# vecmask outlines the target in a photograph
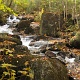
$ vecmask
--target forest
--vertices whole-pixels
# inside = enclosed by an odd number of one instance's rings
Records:
[[[0,0],[0,80],[80,80],[80,0]]]

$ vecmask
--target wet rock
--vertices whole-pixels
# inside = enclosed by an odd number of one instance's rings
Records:
[[[56,55],[60,56],[65,59],[65,57],[69,55],[69,52],[58,51],[60,52]]]
[[[47,45],[44,45],[39,48],[41,53],[45,53],[47,50],[46,49]]]
[[[19,54],[17,53],[22,54],[24,53],[25,55],[26,53],[29,54],[29,52],[30,52],[26,46],[21,45],[17,45],[13,48],[15,49],[15,53]]]
[[[10,19],[14,19],[14,15],[10,15]]]
[[[48,50],[48,51],[45,52],[45,55],[50,58],[55,58],[56,57],[56,53],[55,55],[54,52]]]
[[[37,36],[33,39],[37,41],[42,40],[49,40],[54,38],[49,36],[43,35],[39,35]]]
[[[69,76],[69,80],[74,80],[73,77]]]
[[[29,46],[34,46],[35,42],[30,42]]]

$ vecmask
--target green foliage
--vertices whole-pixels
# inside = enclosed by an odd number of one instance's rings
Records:
[[[0,67],[4,69],[2,76],[0,80],[4,80],[4,78],[6,78],[6,80],[15,80],[16,76],[15,78],[16,74],[16,71],[11,68],[16,67],[16,66],[11,64],[5,63],[4,63],[0,65]],[[29,78],[32,79],[34,78],[34,73],[29,65],[29,62],[27,60],[25,63],[26,68],[22,68],[24,69],[17,72],[21,73],[21,76],[31,77]],[[10,76],[8,77],[5,76]]]
[[[0,5],[2,1],[3,0],[0,0]]]
[[[28,13],[35,11],[40,11],[43,7],[45,11],[49,11],[54,13],[58,13],[58,14],[62,12],[63,10],[64,12],[64,5],[66,5],[66,0],[4,0],[5,1],[1,0],[0,1],[0,10],[3,10],[4,12],[7,11],[11,11],[9,12],[14,14],[14,12],[23,12],[24,11]],[[72,13],[72,9],[74,6],[74,0],[67,0],[67,9],[68,13]],[[80,12],[80,1],[78,0],[76,0],[76,10],[79,14]],[[11,3],[11,5],[9,8],[10,3]],[[6,7],[6,8],[3,7],[7,6]],[[71,6],[72,4],[72,8]],[[12,4],[11,2],[12,1]]]
[[[13,53],[12,55],[13,51],[14,50],[6,49],[7,48],[4,48],[0,49],[0,50],[5,53],[2,55],[8,55],[12,57],[13,57]]]
[[[5,63],[3,63],[3,65],[2,63],[0,67],[4,68],[13,67],[17,67],[11,64]]]
[[[5,13],[10,13],[16,15],[12,9],[3,4],[0,4],[0,11],[3,11]]]
[[[0,67],[4,68],[8,71],[4,71],[2,75],[2,78],[0,80],[4,80],[4,77],[8,76],[10,77],[6,80],[15,80],[16,71],[10,68],[15,67],[17,67],[11,64],[5,63],[3,63],[3,65],[2,63]]]
[[[43,7],[41,10],[42,11],[37,12],[37,16],[35,16],[35,21],[41,21],[41,17],[44,11]]]
[[[29,76],[32,79],[34,78],[34,73],[30,67],[30,66],[28,66],[29,65],[29,62],[27,61],[25,63],[26,68],[23,68],[23,70],[17,72],[21,73],[22,75],[25,75],[27,77]],[[27,67],[28,66],[28,67]]]

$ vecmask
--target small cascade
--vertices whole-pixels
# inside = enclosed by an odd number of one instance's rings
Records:
[[[19,18],[18,20],[16,16],[14,16],[10,15],[7,19],[7,24],[10,25],[14,23],[16,23],[20,22]]]
[[[21,35],[20,36],[22,43],[22,45],[27,46],[30,51],[33,52],[39,52],[39,49],[42,45],[43,44],[44,46],[45,42],[45,41],[37,41],[33,43],[35,44],[31,46],[29,45],[30,43],[36,35],[25,36],[25,37]],[[48,42],[46,42],[46,43],[47,43]]]
[[[7,25],[0,26],[0,33],[8,33],[13,35],[12,30],[11,28],[7,28],[10,26],[6,24]]]
[[[15,17],[14,15],[12,19],[11,16],[11,14],[7,19],[7,24],[6,24],[2,26],[0,26],[0,33],[8,33],[12,35],[13,35],[13,31],[12,33],[13,29],[9,27],[12,25],[15,25],[21,20],[17,19],[16,15]]]
[[[31,36],[25,36],[25,37],[21,35],[20,36],[22,43],[22,45],[27,46],[29,49],[30,47],[29,45],[30,43],[33,39],[29,37]]]

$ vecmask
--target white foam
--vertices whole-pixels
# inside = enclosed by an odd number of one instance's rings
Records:
[[[0,33],[6,33],[13,34],[12,31],[12,29],[8,28],[10,26],[6,24],[7,25],[0,26]]]
[[[75,60],[75,58],[71,58],[65,57],[66,64],[67,63],[73,63]]]

